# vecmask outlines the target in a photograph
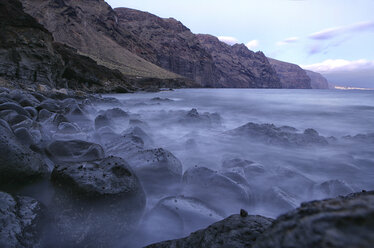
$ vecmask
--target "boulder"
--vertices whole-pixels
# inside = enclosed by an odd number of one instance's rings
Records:
[[[360,247],[365,248],[373,247],[374,241],[373,231],[374,229],[374,191],[353,194],[343,197],[319,201],[304,203],[297,209],[279,217],[270,228],[263,233],[252,247],[257,248],[300,247],[311,248],[315,247],[326,248]]]
[[[115,243],[129,235],[135,228],[141,216],[145,206],[145,195],[142,186],[134,172],[128,164],[123,159],[116,157],[108,157],[103,159],[89,162],[66,163],[59,163],[53,171],[51,176],[51,180],[56,189],[56,193],[54,199],[54,203],[51,207],[54,213],[53,219],[48,236],[52,237],[59,236],[49,241],[55,247],[112,247]]]
[[[165,240],[177,237],[181,237],[188,234],[196,229],[204,227],[222,219],[223,217],[222,213],[221,213],[205,203],[195,198],[180,196],[174,197],[167,197],[159,201],[156,206],[147,213],[139,229],[139,236],[143,237],[147,237],[147,240],[141,239],[141,244],[135,246],[148,244],[160,240]]]
[[[257,238],[272,224],[273,220],[265,217],[250,215],[246,216],[236,215],[232,215],[232,216],[211,225],[205,229],[197,231],[185,238],[176,240],[167,241],[147,246],[147,248],[176,248],[199,247],[222,248],[250,248],[255,243]]]
[[[39,178],[44,176],[47,172],[47,167],[39,154],[37,154],[30,149],[19,142],[14,134],[10,129],[8,124],[4,121],[0,119],[0,184],[13,184],[20,183],[24,184],[29,182],[31,180]]]
[[[44,207],[37,201],[29,197],[24,197],[18,196],[14,197],[4,192],[0,192],[0,247],[15,247],[19,248],[40,247],[40,238],[42,231],[42,223],[44,216]]]
[[[203,167],[193,167],[186,171],[183,176],[183,189],[184,195],[199,198],[197,199],[203,200],[211,205],[215,206],[226,214],[231,214],[239,209],[247,206],[251,201],[251,195],[248,194],[249,190],[243,185],[223,175],[216,171]]]
[[[104,157],[104,150],[100,145],[93,143],[80,140],[70,140],[66,141],[62,140],[57,140],[48,145],[47,149],[47,153],[52,159],[56,161],[71,162],[78,162],[91,161],[105,158]]]
[[[329,143],[325,137],[319,135],[318,132],[313,129],[307,129],[302,133],[297,132],[295,128],[289,127],[277,127],[272,124],[258,124],[250,122],[242,126],[232,130],[225,132],[229,135],[242,137],[246,139],[250,138],[251,140],[264,143],[273,145],[288,146],[296,146],[319,145],[326,145]]]

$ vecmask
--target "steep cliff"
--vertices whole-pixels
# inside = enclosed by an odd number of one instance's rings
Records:
[[[119,25],[125,29],[131,31],[134,36],[146,43],[146,47],[151,47],[154,55],[142,53],[141,50],[132,50],[140,56],[166,69],[194,80],[203,86],[212,84],[215,80],[214,75],[214,64],[211,56],[201,45],[197,37],[186,27],[180,22],[172,18],[164,19],[149,13],[126,8],[117,8],[115,10],[118,15]]]
[[[282,88],[297,89],[311,89],[311,80],[304,70],[297,65],[269,58],[268,59],[269,61],[275,70],[280,79],[282,84]]]
[[[216,67],[215,75],[216,79],[214,83],[213,87],[253,88],[282,88],[280,81],[274,70],[263,53],[250,51],[244,44],[236,44],[232,46],[226,44],[220,41],[216,37],[209,35],[204,35],[200,34],[198,37],[200,42],[208,52],[212,55],[214,63]]]
[[[46,85],[51,88],[66,88],[82,90],[93,92],[109,92],[116,91],[125,92],[134,90],[130,79],[126,78],[118,71],[112,70],[98,64],[93,60],[87,57],[78,54],[76,50],[61,44],[54,42],[53,38],[50,32],[41,25],[32,17],[24,12],[21,3],[17,0],[4,0],[0,2],[0,18],[1,22],[0,29],[1,34],[0,39],[0,76],[3,85],[10,87],[34,89],[40,84]]]
[[[154,55],[136,53],[140,56],[166,69],[194,80],[205,87],[260,88],[280,88],[279,80],[274,71],[263,54],[250,51],[243,45],[236,45],[232,47],[221,42],[216,37],[205,35],[195,35],[186,27],[180,22],[172,18],[161,18],[146,12],[125,8],[118,8],[114,10],[117,12],[120,26],[127,30],[131,31],[134,36],[145,42],[147,47],[152,47]]]
[[[311,85],[313,89],[329,89],[329,84],[326,78],[324,77],[320,74],[312,71],[306,70],[305,70],[308,76],[310,77],[311,81]]]
[[[72,0],[21,0],[24,6],[26,12],[33,16],[53,34],[54,39],[58,42],[65,44],[77,49],[79,53],[88,56],[93,59],[99,64],[107,67],[111,69],[117,69],[123,73],[126,77],[140,78],[179,79],[183,77],[163,69],[134,54],[130,50],[137,51],[145,56],[152,56],[153,52],[151,48],[147,47],[144,43],[131,33],[125,30],[118,25],[118,17],[111,7],[103,0],[82,0],[78,1]]]
[[[55,83],[59,77],[60,72],[63,62],[59,54],[54,51],[53,46],[53,39],[51,34],[33,18],[22,11],[22,6],[20,2],[11,0],[2,0],[0,3],[0,55],[0,76],[9,80],[16,80],[19,84],[31,86],[35,82],[43,83],[52,87],[56,87]]]

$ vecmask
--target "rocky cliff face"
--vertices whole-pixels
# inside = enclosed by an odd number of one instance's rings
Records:
[[[215,75],[216,79],[214,83],[213,87],[225,87],[248,88],[283,88],[276,73],[269,63],[265,55],[261,52],[256,53],[251,51],[243,44],[236,44],[232,46],[226,44],[220,41],[216,37],[209,35],[198,35],[199,40],[206,50],[212,55],[214,63],[216,67]]]
[[[119,72],[99,65],[93,60],[87,57],[78,54],[76,50],[61,44],[54,42],[53,38],[50,32],[41,25],[32,17],[24,12],[21,3],[17,0],[7,0],[1,2],[0,15],[1,23],[0,30],[1,34],[0,41],[0,76],[3,82],[13,82],[6,86],[34,89],[40,84],[45,85],[51,88],[66,88],[82,90],[94,92],[106,92],[117,91],[126,92],[134,89],[131,84],[130,79],[126,78]]]
[[[119,25],[125,29],[130,31],[141,40],[146,43],[146,46],[152,48],[154,54],[144,54],[140,49],[133,51],[144,58],[168,70],[194,80],[201,85],[206,85],[210,84],[215,80],[213,72],[214,70],[214,64],[212,60],[212,56],[201,46],[197,37],[186,27],[180,22],[172,18],[164,19],[148,13],[126,8],[117,8],[115,10],[118,15]]]
[[[16,80],[23,84],[30,85],[37,82],[46,84],[52,87],[56,86],[55,83],[58,79],[63,62],[58,53],[53,50],[53,39],[50,33],[41,25],[36,22],[34,18],[26,14],[22,10],[22,5],[17,1],[5,0],[0,2],[0,18],[1,22],[0,29],[0,77],[6,78],[10,80],[18,79]]]
[[[136,53],[140,56],[166,69],[194,80],[204,87],[223,87],[246,88],[280,88],[279,80],[263,54],[250,51],[243,45],[236,45],[232,47],[221,42],[216,37],[205,35],[195,35],[186,27],[178,21],[172,18],[164,19],[148,13],[136,10],[125,8],[114,9],[118,15],[120,25],[125,29],[131,31],[134,36],[145,42],[147,47],[152,47],[155,55]]]
[[[311,81],[311,85],[313,89],[329,89],[329,84],[326,78],[325,78],[320,74],[312,71],[306,70],[305,70],[308,76],[310,77]]]
[[[177,79],[183,78],[182,77],[161,68],[141,58],[130,51],[137,51],[146,57],[153,57],[152,49],[145,44],[135,36],[118,25],[118,17],[111,7],[103,0],[82,0],[78,1],[70,0],[22,0],[26,12],[34,17],[52,33],[55,40],[61,43],[68,45],[77,49],[79,53],[86,55],[93,59],[99,64],[107,67],[111,69],[117,69],[123,73],[126,77],[140,78]]]
[[[297,65],[269,58],[268,59],[269,61],[275,70],[280,79],[282,86],[282,88],[295,89],[311,89],[311,80],[304,70]]]

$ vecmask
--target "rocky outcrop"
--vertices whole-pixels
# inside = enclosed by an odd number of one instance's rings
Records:
[[[372,232],[374,229],[374,191],[353,194],[343,197],[320,201],[316,201],[302,204],[299,208],[284,215],[279,217],[269,229],[264,232],[262,236],[258,239],[253,247],[258,248],[272,247],[276,248],[281,247],[322,247],[371,247],[374,242],[374,238]]]
[[[0,191],[0,247],[15,247],[19,248],[40,247],[40,236],[42,229],[42,221],[44,217],[44,207],[37,201],[29,197],[22,197],[18,196],[14,197],[9,194]]]
[[[233,136],[241,137],[250,138],[256,141],[263,142],[268,144],[277,145],[294,146],[317,145],[326,145],[329,143],[325,137],[319,135],[319,133],[313,129],[307,129],[302,133],[298,132],[298,130],[292,127],[287,126],[277,127],[272,124],[264,124],[249,123],[232,130],[225,133]]]
[[[136,55],[131,51],[140,51],[148,57],[148,54],[153,55],[152,49],[136,36],[121,27],[118,22],[118,16],[108,4],[103,0],[94,1],[88,0],[79,1],[69,0],[22,0],[26,12],[34,17],[52,33],[56,41],[77,49],[79,53],[89,56],[99,64],[111,69],[116,69],[126,76],[134,79],[139,85],[153,79],[168,79],[172,81],[168,87],[173,87],[175,81],[183,80],[183,77],[163,69]],[[144,80],[139,80],[139,77]]]
[[[19,1],[5,0],[0,2],[0,15],[1,23],[0,30],[1,34],[0,39],[0,76],[12,80],[16,79],[27,86],[37,83],[40,83],[55,87],[60,75],[63,62],[58,53],[54,51],[52,35],[41,25],[33,18],[23,12],[21,3]]]
[[[324,78],[320,73],[312,72],[314,71],[305,70],[305,71],[310,78],[311,80],[311,85],[313,89],[329,89],[329,84],[326,78]]]
[[[210,35],[198,35],[198,39],[203,46],[213,58],[216,69],[214,72],[215,76],[215,81],[211,84],[206,86],[214,87],[255,88],[283,88],[275,71],[270,65],[268,60],[262,52],[256,52],[251,51],[243,44],[236,44],[232,46],[226,44],[218,40],[218,38]]]
[[[24,12],[21,3],[17,0],[13,1],[7,0],[1,2],[0,17],[1,21],[0,54],[0,77],[10,81],[9,86],[36,90],[40,84],[50,89],[57,88],[69,88],[75,90],[82,90],[90,92],[129,92],[135,89],[131,84],[136,82],[125,77],[118,71],[109,69],[103,66],[98,65],[95,61],[87,57],[78,54],[76,50],[61,44],[56,43],[50,33],[32,17]]]
[[[203,230],[198,231],[185,238],[176,240],[161,242],[147,247],[156,248],[210,247],[263,248],[269,248],[304,247],[309,248],[316,247],[327,248],[360,247],[367,248],[372,247],[374,240],[372,233],[374,229],[374,191],[351,194],[345,197],[340,197],[326,200],[303,203],[299,208],[277,218],[274,222],[270,219],[259,216],[247,216],[243,210],[241,216],[235,215],[214,224]]]
[[[216,248],[220,247],[231,248],[247,248],[252,246],[258,236],[259,236],[272,224],[273,220],[271,219],[260,216],[247,216],[233,215],[206,228],[193,233],[189,236],[183,239],[168,241],[148,246],[146,248],[176,248],[199,247],[205,247]]]
[[[311,80],[310,78],[304,70],[297,65],[277,60],[271,58],[267,58],[272,66],[275,70],[277,74],[280,79],[282,86],[282,88],[295,89],[310,89],[312,88],[311,84]]]
[[[101,247],[110,247],[115,242],[132,230],[133,230],[142,213],[145,206],[145,195],[142,186],[137,177],[131,168],[123,159],[116,157],[107,157],[107,158],[89,162],[67,163],[59,163],[53,171],[50,179],[56,188],[56,193],[54,197],[54,203],[51,207],[54,211],[54,224],[50,231],[58,234],[57,239],[60,239],[55,246],[60,247],[79,247],[83,246],[92,247],[96,246]]]
[[[180,22],[172,18],[164,19],[149,13],[127,8],[118,8],[114,10],[118,16],[119,25],[125,29],[130,31],[135,36],[146,43],[147,47],[151,48],[152,54],[146,53],[141,49],[132,49],[138,55],[168,70],[194,80],[201,85],[205,86],[210,85],[217,79],[214,76],[215,66],[211,56],[200,43],[196,35],[194,34]]]
[[[140,56],[166,69],[194,80],[204,87],[222,87],[245,88],[280,88],[279,80],[265,57],[262,53],[255,53],[249,50],[243,45],[234,45],[232,47],[221,42],[216,37],[205,35],[195,35],[186,27],[180,22],[172,18],[161,18],[146,12],[125,8],[117,8],[115,10],[119,18],[119,24],[127,30],[131,31],[134,36],[147,43],[147,46],[153,49],[154,56],[142,53],[141,50],[135,51]]]

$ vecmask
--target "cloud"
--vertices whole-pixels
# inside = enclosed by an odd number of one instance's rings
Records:
[[[355,32],[374,31],[374,21],[367,21],[369,22],[364,22],[356,23],[351,25],[336,27],[325,29],[314,33],[309,35],[309,38],[316,40],[328,40],[336,37],[341,35],[345,35],[350,34],[351,36],[353,32]]]
[[[276,44],[277,46],[281,46],[286,45],[292,43],[294,43],[300,40],[300,38],[298,37],[290,37],[286,39],[278,42]]]
[[[221,41],[227,44],[232,46],[233,45],[239,43],[238,39],[234,38],[236,37],[224,36],[218,36],[217,38]]]
[[[246,46],[247,48],[251,50],[252,50],[258,47],[259,45],[259,41],[257,40],[253,40],[249,42],[246,44]]]
[[[342,59],[330,59],[319,63],[308,65],[306,65],[300,66],[305,69],[322,73],[346,72],[350,72],[363,70],[372,69],[374,70],[374,60],[368,60],[364,59],[356,60],[351,61]]]

